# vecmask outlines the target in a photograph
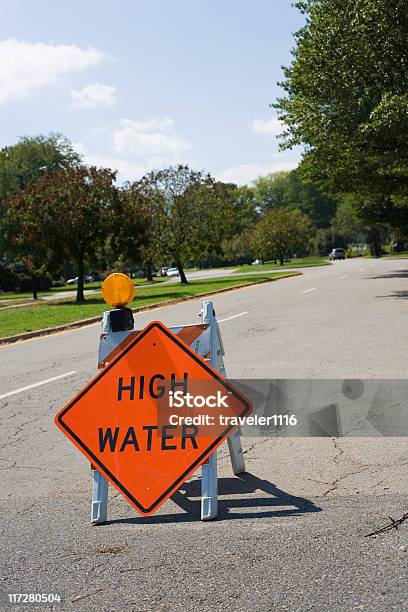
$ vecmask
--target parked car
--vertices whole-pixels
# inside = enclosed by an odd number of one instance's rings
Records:
[[[176,277],[180,276],[178,268],[174,267],[172,268],[168,268],[166,275],[169,277]]]
[[[71,279],[67,280],[67,285],[74,285],[78,284],[79,277],[78,276]],[[93,281],[94,280],[92,276],[84,276],[84,283],[88,283]]]
[[[404,252],[405,248],[405,246],[404,242],[400,240],[396,240],[392,245],[392,252]]]
[[[343,259],[344,261],[346,257],[345,252],[346,251],[342,248],[333,248],[330,253],[329,256],[330,260],[335,261],[333,260],[339,259]]]

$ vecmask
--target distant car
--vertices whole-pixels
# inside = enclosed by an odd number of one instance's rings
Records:
[[[392,252],[404,252],[405,248],[405,245],[403,241],[399,240],[396,240],[392,245]]]
[[[345,254],[345,250],[342,248],[333,248],[330,253],[329,256],[330,260],[335,261],[333,260],[339,259],[343,259],[344,261],[346,257]]]
[[[79,277],[77,275],[77,277],[67,280],[67,285],[74,285],[78,284]],[[93,277],[91,276],[84,276],[84,283],[92,282],[93,281]]]
[[[132,276],[134,278],[143,278],[145,275],[145,270],[143,269],[140,269],[133,271]]]
[[[166,275],[169,277],[176,277],[180,276],[178,268],[174,267],[172,268],[168,268],[167,271]]]
[[[255,259],[252,263],[251,265],[262,265],[263,263],[263,261],[259,259]]]

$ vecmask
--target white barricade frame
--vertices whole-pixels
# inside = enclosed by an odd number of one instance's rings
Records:
[[[200,315],[202,323],[170,327],[171,331],[183,338],[198,355],[209,362],[222,376],[226,376],[224,361],[225,352],[219,325],[217,321],[213,301],[203,301]],[[218,508],[217,451],[214,451],[202,466],[201,491],[201,520],[211,520],[217,518]],[[112,332],[110,325],[109,310],[103,314],[102,325],[102,332],[99,345],[98,367],[103,368],[108,364],[113,353],[121,349],[122,342],[140,332],[133,329],[124,331]],[[104,524],[108,519],[108,480],[92,465],[92,490],[91,521],[93,525]],[[243,455],[239,430],[232,432],[227,439],[232,466],[233,473],[237,475],[245,471],[245,463]]]

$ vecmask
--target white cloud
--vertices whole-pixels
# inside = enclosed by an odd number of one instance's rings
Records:
[[[217,178],[222,181],[229,183],[229,182],[241,185],[247,184],[262,176],[266,175],[273,172],[286,171],[291,170],[298,166],[299,161],[295,159],[285,160],[276,160],[268,164],[244,164],[229,168],[218,174]]]
[[[168,156],[172,158],[179,158],[182,153],[191,149],[191,144],[174,133],[167,133],[169,129],[174,126],[174,121],[170,119],[166,118],[162,120],[150,119],[143,121],[132,121],[127,119],[120,121],[118,126],[113,135],[113,145],[115,152],[140,155]]]
[[[170,118],[166,117],[162,119],[151,118],[141,121],[134,121],[126,119],[119,121],[119,126],[126,128],[131,128],[139,132],[167,131],[174,126],[174,120]]]
[[[35,91],[45,87],[59,78],[70,73],[74,73],[100,64],[104,58],[104,54],[91,47],[84,49],[75,45],[32,43],[11,39],[0,41],[0,103],[6,103],[12,100],[23,98]]]
[[[108,157],[97,155],[89,155],[86,160],[88,164],[94,165],[98,167],[110,168],[111,169],[118,172],[117,178],[118,182],[135,181],[140,179],[145,174],[146,170],[144,167],[127,160],[114,157]]]
[[[139,179],[147,172],[165,167],[172,164],[185,162],[184,152],[190,150],[191,146],[189,142],[181,138],[174,130],[175,122],[166,116],[164,119],[150,118],[134,121],[127,119],[116,122],[113,130],[110,134],[113,146],[111,152],[107,152],[107,147],[99,145],[94,154],[84,143],[78,142],[74,144],[74,148],[82,155],[86,164],[108,167],[118,171],[118,182],[131,181]],[[108,135],[109,129],[105,127],[94,132],[97,137],[101,134]],[[103,151],[102,155],[96,151]]]
[[[134,163],[131,161],[115,157],[101,155],[90,152],[87,146],[81,142],[75,142],[73,145],[74,149],[82,156],[85,163],[91,165],[98,167],[110,168],[111,170],[119,172],[117,178],[118,182],[133,181],[140,179],[146,171],[145,167]]]
[[[71,97],[74,107],[90,108],[98,106],[114,106],[116,102],[115,91],[116,93],[116,88],[105,84],[97,83],[87,84],[82,90],[71,90]]]
[[[275,137],[283,131],[283,127],[280,121],[277,116],[274,116],[270,119],[265,121],[257,118],[253,119],[252,124],[252,131],[257,134],[269,135],[270,136],[275,136]]]

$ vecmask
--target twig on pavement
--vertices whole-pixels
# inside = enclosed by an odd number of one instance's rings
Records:
[[[367,537],[374,536],[387,531],[394,529],[398,530],[398,528],[401,524],[407,520],[408,520],[408,512],[407,512],[399,518],[395,520],[390,515],[389,518],[391,522],[384,526],[372,532],[365,535],[365,537]]]

